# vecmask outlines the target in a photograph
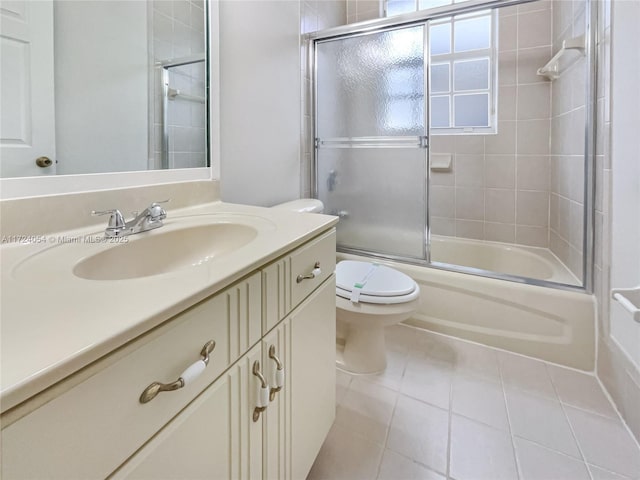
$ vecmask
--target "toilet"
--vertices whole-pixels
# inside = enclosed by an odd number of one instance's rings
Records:
[[[418,308],[420,289],[416,282],[408,276],[394,269],[378,263],[348,260],[342,260],[336,266],[336,281],[337,363],[340,368],[350,372],[363,374],[378,373],[386,369],[386,361],[384,327],[395,325],[409,318]],[[278,208],[301,212],[322,213],[324,204],[318,199],[300,199],[273,206]]]

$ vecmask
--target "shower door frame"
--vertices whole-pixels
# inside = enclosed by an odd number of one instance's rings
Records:
[[[430,262],[430,201],[426,206],[425,261],[418,261],[404,257],[348,248],[338,248],[340,252],[356,254],[432,268],[557,289],[593,293],[594,275],[595,172],[597,69],[598,63],[596,41],[598,8],[592,4],[597,0],[585,0],[585,44],[586,94],[585,104],[584,201],[583,246],[583,275],[579,286],[490,271],[460,265]],[[395,28],[425,24],[425,54],[429,52],[428,27],[430,21],[462,14],[467,14],[489,9],[496,9],[536,2],[540,0],[470,0],[465,2],[336,27],[303,35],[302,39],[305,44],[307,64],[306,69],[311,79],[307,94],[311,101],[309,107],[312,137],[308,142],[312,142],[311,155],[311,195],[316,199],[318,194],[318,170],[316,138],[317,134],[317,70],[315,43],[375,33]],[[430,176],[430,132],[428,92],[430,71],[425,60],[424,80],[425,84],[425,128],[427,135],[426,193],[429,198]]]
[[[358,140],[349,139],[351,144],[350,148],[417,148],[424,149],[425,158],[422,171],[425,201],[424,216],[422,227],[424,231],[422,250],[422,258],[385,254],[356,248],[340,247],[341,252],[356,254],[362,254],[373,257],[426,266],[430,265],[429,230],[428,171],[428,162],[429,134],[428,130],[429,106],[427,99],[429,70],[425,59],[423,63],[423,88],[425,101],[423,123],[424,121],[424,135],[407,137],[403,136],[392,137],[388,136],[363,138]],[[426,21],[422,22],[418,21],[407,24],[386,26],[373,30],[335,37],[323,38],[313,42],[313,67],[312,117],[313,145],[312,196],[317,199],[318,192],[317,181],[318,173],[317,150],[322,141],[318,141],[317,122],[317,71],[315,67],[317,63],[315,44],[337,40],[344,38],[352,38],[417,26],[423,26],[423,57],[429,49],[428,26]],[[410,144],[411,140],[415,140],[415,144]],[[376,141],[380,142],[379,146]]]

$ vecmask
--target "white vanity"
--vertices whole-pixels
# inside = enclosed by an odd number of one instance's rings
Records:
[[[67,241],[53,237],[27,244],[12,243],[2,246],[2,479],[20,478],[297,479],[305,478],[331,426],[335,412],[335,217],[216,203],[170,211],[164,227],[130,237],[126,244]],[[64,233],[69,238],[93,238],[104,230],[93,226]],[[207,258],[202,256],[201,230],[210,235],[217,246]],[[166,391],[140,397],[153,382],[165,384]],[[186,240],[163,243],[167,236]],[[171,249],[177,242],[183,253]]]

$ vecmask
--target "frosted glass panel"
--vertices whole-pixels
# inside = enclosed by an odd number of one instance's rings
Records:
[[[326,213],[342,215],[337,230],[338,246],[419,259],[424,259],[426,187],[425,176],[426,153],[424,149],[394,148],[319,148],[318,153],[318,198],[323,201]]]
[[[449,96],[443,96],[439,97],[431,97],[431,127],[450,127],[449,108]]]
[[[478,60],[454,62],[454,90],[458,91],[465,90],[480,90],[489,88],[489,59],[482,59]]]
[[[458,95],[454,96],[455,127],[480,127],[488,125],[489,117],[488,94],[473,94],[469,95]]]
[[[449,92],[450,89],[449,84],[449,64],[440,64],[438,65],[432,65],[431,68],[431,79],[430,77],[431,92],[436,93]]]
[[[447,23],[443,24],[429,26],[430,51],[431,55],[447,54],[451,52],[451,23]]]
[[[411,136],[424,135],[424,52],[423,25],[317,43],[317,134],[319,138],[378,136]],[[398,116],[400,110],[403,117]]]
[[[456,21],[455,27],[454,38],[455,51],[458,52],[480,49],[489,48],[491,41],[491,16],[484,16],[478,18]]]

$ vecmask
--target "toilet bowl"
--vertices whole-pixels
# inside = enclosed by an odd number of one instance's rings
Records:
[[[357,261],[340,261],[336,267],[336,304],[337,334],[339,343],[344,343],[343,351],[338,351],[337,363],[340,368],[355,373],[377,373],[386,369],[386,355],[384,333],[384,327],[395,325],[409,318],[418,308],[420,289],[416,282],[406,275],[389,267],[373,263]]]
[[[355,373],[377,373],[386,369],[386,358],[384,332],[384,327],[395,325],[409,318],[417,309],[419,300],[420,290],[416,282],[406,275],[389,267],[374,263],[355,261],[340,261],[336,267],[336,303],[337,337],[338,346],[336,363],[340,368]],[[316,199],[298,199],[272,207],[300,212],[323,213],[323,203]]]

